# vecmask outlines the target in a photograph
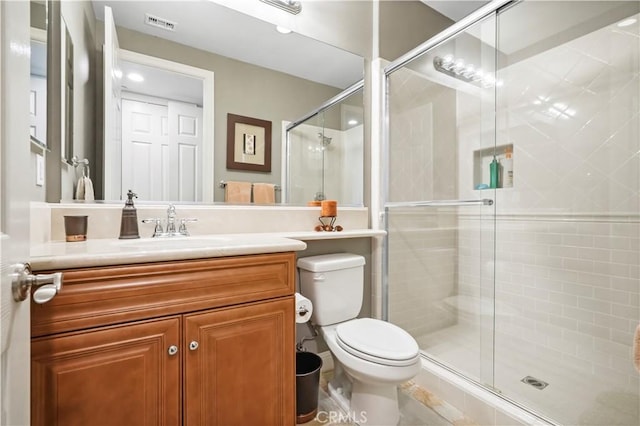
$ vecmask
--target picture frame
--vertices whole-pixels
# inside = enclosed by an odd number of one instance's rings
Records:
[[[271,172],[271,159],[272,123],[269,121],[228,113],[227,116],[227,169],[262,172]]]

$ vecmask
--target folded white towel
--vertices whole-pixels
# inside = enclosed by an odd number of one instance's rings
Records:
[[[94,201],[95,197],[94,190],[92,182],[90,178],[85,176],[81,176],[77,182],[75,196],[76,200]]]
[[[87,201],[93,201],[95,200],[94,189],[91,179],[88,177],[84,177],[84,199]]]
[[[84,176],[81,176],[77,182],[75,196],[76,200],[84,200],[85,194],[85,185]]]

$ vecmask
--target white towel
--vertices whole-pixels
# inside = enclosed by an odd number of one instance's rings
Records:
[[[94,201],[95,198],[93,185],[91,179],[85,176],[81,176],[78,181],[76,188],[76,200]]]
[[[85,187],[84,176],[81,176],[78,181],[76,187],[76,200],[84,200],[85,192]]]
[[[84,177],[84,199],[87,201],[94,201],[95,197],[93,185],[91,179],[88,177]]]

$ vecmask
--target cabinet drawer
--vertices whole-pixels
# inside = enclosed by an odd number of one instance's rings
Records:
[[[197,260],[128,265],[108,267],[65,270],[63,288],[55,298],[43,305],[32,303],[31,318],[32,337],[162,316],[269,299],[294,294],[295,253],[271,254],[231,257]]]

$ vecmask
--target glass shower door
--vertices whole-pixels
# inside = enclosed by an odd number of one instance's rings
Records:
[[[640,1],[607,1],[547,2],[525,1],[498,13],[498,77],[505,82],[497,91],[497,146],[512,145],[513,186],[497,190],[495,386],[503,395],[552,420],[567,425],[640,425],[640,377],[631,358],[634,332],[640,321],[640,44]]]
[[[480,383],[493,385],[494,301],[494,204],[497,170],[493,164],[495,150],[495,92],[497,83],[495,73],[495,17],[491,16],[429,50],[388,76],[388,144],[388,191],[385,208],[388,234],[386,277],[388,320],[402,327],[414,336],[424,354]]]

